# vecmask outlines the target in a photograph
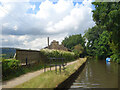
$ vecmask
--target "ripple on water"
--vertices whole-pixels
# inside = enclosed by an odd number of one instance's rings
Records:
[[[71,87],[72,88],[117,88],[118,86],[118,64],[112,63],[111,62],[108,64],[103,60],[99,60],[96,62],[93,60],[89,60],[86,64],[82,72],[75,81]]]

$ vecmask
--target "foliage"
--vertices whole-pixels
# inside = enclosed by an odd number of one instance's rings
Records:
[[[120,58],[120,53],[119,55],[117,54],[112,54],[114,55],[110,56],[112,59],[112,61],[119,63],[120,63],[119,56]]]
[[[95,43],[94,47],[96,48],[96,54],[95,52],[96,56],[98,56],[100,58],[104,58],[105,60],[106,57],[111,55],[112,54],[110,48],[109,44],[110,38],[110,36],[108,32],[107,31],[103,31],[103,32],[100,36],[98,40],[99,41],[95,40],[94,45]]]
[[[74,46],[74,50],[73,50],[76,56],[77,57],[78,57],[82,54],[84,53],[84,49],[81,44],[77,44],[79,45]]]
[[[95,2],[91,3],[95,6],[95,10],[93,10],[93,19],[96,23],[96,25],[102,27],[103,30],[107,30],[109,32],[110,36],[110,41],[109,39],[110,45],[109,43],[111,50],[112,48],[113,56],[111,57],[118,58],[118,62],[120,59],[120,55],[119,57],[120,49],[120,38],[119,40],[120,32],[120,2],[110,2],[112,3],[106,2]]]
[[[47,59],[51,57],[61,58],[65,58],[66,61],[70,61],[75,60],[75,54],[72,52],[64,51],[60,50],[56,50],[52,49],[53,50],[47,49],[43,49],[40,51],[45,57],[46,55]]]
[[[92,56],[96,56],[98,58],[104,58],[108,56],[110,57],[111,55],[112,60],[118,62],[120,62],[120,38],[119,40],[120,32],[120,6],[119,2],[110,2],[112,3],[104,2],[94,2],[92,3],[95,7],[95,9],[93,11],[93,20],[94,20],[96,24],[97,25],[93,27],[88,29],[85,33],[84,37],[88,40],[86,50],[88,55]]]
[[[73,35],[65,38],[62,42],[63,45],[68,48],[73,50],[75,48],[73,47],[79,44],[81,44],[84,48],[85,46],[85,40],[82,36],[81,34],[76,34],[78,35]]]
[[[13,61],[7,60],[3,60],[2,63],[3,64],[2,67],[3,71],[2,69],[2,75],[3,75],[2,79],[3,81],[12,79],[19,76],[24,74],[30,72],[42,69],[44,66],[45,65],[41,65],[41,63],[32,64],[27,66],[24,66],[20,65],[18,60],[11,60]],[[17,65],[15,64],[16,61]],[[12,69],[10,69],[11,66]],[[13,62],[15,63],[11,63],[12,62]]]
[[[89,56],[95,56],[96,54],[96,50],[97,52],[96,47],[98,45],[98,41],[101,34],[102,34],[103,30],[102,28],[98,26],[93,26],[95,27],[90,28],[86,31],[84,36],[85,38],[86,39],[87,39],[86,51]]]
[[[93,18],[97,25],[99,25],[103,27],[105,28],[103,29],[105,29],[111,33],[111,39],[112,39],[114,43],[118,43],[120,46],[120,39],[118,38],[120,34],[120,2],[110,2],[112,3],[106,2],[107,3],[103,2],[93,2],[93,5],[95,5],[95,10],[93,10]]]
[[[92,56],[96,56],[97,58],[104,59],[108,56],[109,56],[113,53],[112,52],[110,48],[110,44],[109,46],[110,42],[110,35],[108,31],[104,30],[103,31],[101,27],[101,29],[96,26],[95,27],[89,28],[88,31],[87,30],[84,36],[88,40],[86,50],[88,54],[88,55]],[[101,31],[98,31],[99,30]]]
[[[20,63],[19,60],[7,59],[5,60],[4,58],[2,61],[2,72],[3,76],[6,76],[13,72],[14,72],[20,67],[19,64]]]

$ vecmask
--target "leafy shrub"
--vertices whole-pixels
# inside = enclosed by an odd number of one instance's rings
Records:
[[[43,67],[44,69],[44,65],[41,65],[41,63],[37,63],[26,66],[24,66],[20,65],[20,64],[19,60],[3,60],[2,63],[3,63],[2,68],[3,66],[2,70],[3,69],[2,73],[3,71],[2,75],[3,75],[2,79],[3,81],[10,80],[11,79],[19,76],[27,73],[30,72],[42,69]]]
[[[66,61],[71,61],[75,60],[75,54],[72,52],[64,51],[60,50],[56,50],[52,49],[53,50],[47,49],[42,49],[40,52],[47,57],[47,59],[51,57],[60,58],[65,58]]]
[[[19,67],[19,62],[20,64],[19,60],[9,59],[3,59],[2,62],[2,72],[3,76],[5,76],[11,73],[16,71]]]
[[[112,59],[112,61],[119,63],[120,63],[120,56],[119,58],[120,55],[116,54],[112,54],[114,55],[110,56]]]

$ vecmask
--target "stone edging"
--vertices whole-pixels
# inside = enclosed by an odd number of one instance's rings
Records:
[[[85,62],[72,74],[64,81],[58,85],[55,89],[56,90],[60,88],[62,88],[62,90],[65,89],[65,90],[70,88],[70,87],[77,78],[82,71],[85,66],[85,65],[87,61]]]

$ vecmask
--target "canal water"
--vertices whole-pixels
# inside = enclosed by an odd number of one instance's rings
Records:
[[[111,62],[107,62],[104,60],[95,60],[91,59],[87,61],[85,66],[83,70],[76,80],[75,81],[71,87],[72,88],[118,88],[118,64],[116,63]]]

